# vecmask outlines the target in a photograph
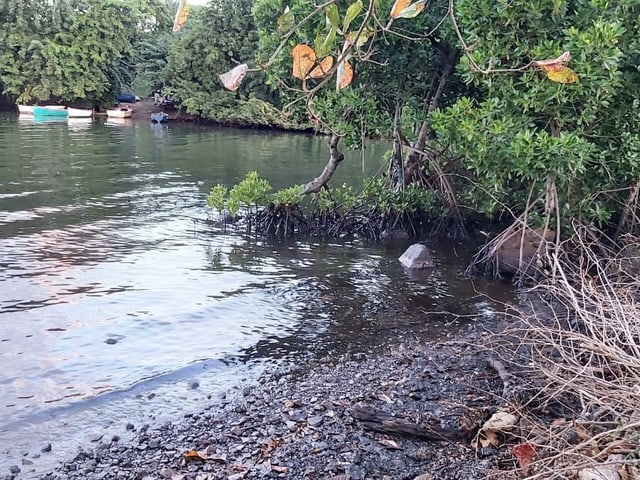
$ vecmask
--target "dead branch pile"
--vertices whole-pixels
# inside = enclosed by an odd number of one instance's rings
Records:
[[[549,261],[553,274],[536,289],[549,301],[545,313],[527,317],[524,328],[518,332],[522,342],[521,347],[528,352],[528,364],[523,366],[539,379],[537,391],[529,391],[525,403],[519,405],[521,414],[520,434],[513,449],[514,456],[520,460],[515,450],[524,444],[534,455],[524,464],[520,461],[520,478],[599,480],[625,480],[640,479],[640,335],[640,239],[627,237],[617,246],[615,254],[600,243],[588,242],[586,234],[578,234],[572,241],[573,247],[556,251]],[[556,312],[547,319],[549,311]]]

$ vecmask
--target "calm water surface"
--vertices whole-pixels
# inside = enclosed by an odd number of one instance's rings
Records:
[[[307,181],[319,173],[328,158],[324,139],[302,135],[214,129],[190,125],[153,126],[143,121],[112,125],[101,121],[90,123],[36,123],[6,114],[0,117],[0,416],[0,475],[26,453],[38,452],[48,441],[54,444],[53,452],[33,461],[35,470],[48,468],[51,461],[68,456],[76,443],[112,428],[118,435],[128,421],[136,423],[173,417],[211,402],[210,398],[276,364],[330,351],[367,350],[412,329],[431,325],[434,337],[464,322],[490,319],[496,307],[477,291],[488,291],[494,296],[510,295],[503,287],[469,281],[458,274],[468,254],[462,246],[434,244],[438,265],[434,271],[415,278],[402,269],[396,260],[404,246],[391,247],[305,242],[282,243],[248,239],[233,230],[224,235],[201,222],[207,217],[205,197],[214,183],[234,184],[249,170],[256,170],[277,188]],[[359,152],[348,152],[332,183],[358,183],[361,175],[377,172],[385,145],[372,144],[363,159]]]

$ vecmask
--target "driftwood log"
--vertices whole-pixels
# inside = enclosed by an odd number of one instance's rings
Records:
[[[430,440],[442,441],[445,440],[464,440],[469,438],[472,434],[463,428],[443,427],[439,421],[432,421],[427,424],[417,424],[416,422],[397,416],[391,414],[383,410],[373,407],[360,404],[356,404],[353,408],[351,412],[354,418],[360,422],[365,428],[384,433],[400,435],[407,435]]]
[[[344,156],[337,148],[340,137],[336,134],[332,134],[329,141],[330,159],[320,175],[304,185],[304,194],[318,193],[328,183],[341,161],[344,160]]]

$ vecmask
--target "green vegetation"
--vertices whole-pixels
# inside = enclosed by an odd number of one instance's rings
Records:
[[[168,14],[161,4],[148,0],[57,0],[53,3],[42,0],[5,0],[0,3],[0,83],[4,92],[21,102],[50,101],[74,102],[78,100],[91,105],[112,101],[116,92],[130,86],[134,80],[136,56],[134,46],[144,38],[151,37],[160,25],[157,20]]]
[[[366,179],[359,190],[347,185],[331,189],[323,189],[314,199],[304,195],[304,187],[300,184],[271,193],[272,188],[268,181],[260,177],[257,172],[249,172],[244,179],[230,189],[220,184],[213,186],[207,198],[208,206],[220,214],[226,211],[234,218],[241,213],[248,218],[248,231],[284,236],[299,235],[338,238],[357,235],[370,240],[384,238],[391,230],[406,231],[415,235],[421,231],[425,220],[438,217],[442,212],[438,211],[433,192],[416,186],[408,186],[404,192],[394,190],[384,178]]]
[[[135,87],[144,96],[159,88],[174,96],[183,112],[225,124],[287,128],[313,128],[332,135],[328,168],[314,185],[304,185],[303,193],[316,193],[316,207],[326,201],[323,193],[341,159],[338,144],[358,147],[364,138],[382,136],[394,140],[384,180],[367,181],[370,189],[384,182],[390,191],[369,196],[366,188],[357,196],[375,202],[375,214],[385,215],[401,203],[403,215],[425,210],[453,221],[448,225],[457,235],[465,233],[465,217],[478,213],[494,218],[510,215],[517,225],[540,227],[565,235],[572,223],[586,223],[616,234],[637,229],[636,206],[640,189],[640,94],[636,87],[640,82],[640,4],[638,0],[572,2],[568,0],[515,0],[507,4],[488,0],[435,0],[431,2],[399,0],[338,0],[319,5],[303,0],[222,0],[191,9],[186,25],[178,34],[170,31],[176,3],[157,0],[25,0],[0,1],[0,83],[4,92],[19,101],[110,102],[116,91]],[[234,91],[225,90],[218,76],[245,62],[249,71]],[[280,194],[278,204],[300,203],[298,187]],[[246,192],[230,191],[226,201],[237,210],[246,200]],[[429,208],[419,207],[412,195],[427,198]],[[343,194],[334,188],[331,199]]]

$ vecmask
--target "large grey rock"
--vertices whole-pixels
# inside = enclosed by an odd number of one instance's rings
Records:
[[[433,259],[429,250],[425,245],[419,243],[411,245],[400,257],[399,260],[401,264],[410,269],[418,269],[434,267]]]

